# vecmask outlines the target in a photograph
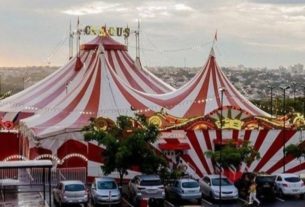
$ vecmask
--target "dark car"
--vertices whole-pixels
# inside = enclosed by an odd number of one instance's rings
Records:
[[[276,176],[263,173],[258,173],[258,174],[247,172],[242,174],[241,178],[235,182],[235,186],[237,187],[239,194],[239,196],[243,198],[247,198],[249,194],[249,187],[252,180],[254,179],[257,185],[256,190],[258,199],[263,200],[274,201],[276,197],[275,184],[275,178]]]

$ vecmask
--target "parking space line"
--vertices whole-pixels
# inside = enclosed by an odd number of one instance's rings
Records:
[[[215,205],[214,204],[210,202],[205,199],[202,198],[202,201],[207,204],[211,206]]]
[[[133,205],[128,202],[125,198],[122,198],[123,201],[130,207],[135,207]]]
[[[239,200],[245,203],[248,203],[248,201],[239,197],[238,200]]]
[[[284,202],[286,201],[278,197],[276,197],[277,200],[283,202]]]
[[[163,201],[166,202],[169,206],[174,207],[176,206],[174,205],[168,201],[167,200]]]

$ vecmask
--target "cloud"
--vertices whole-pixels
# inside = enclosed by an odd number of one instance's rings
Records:
[[[29,1],[19,0],[0,0],[0,18],[0,22],[5,32],[0,41],[0,46],[3,51],[14,51],[6,54],[12,56],[16,53],[23,53],[25,46],[38,53],[33,55],[33,60],[37,60],[49,53],[68,30],[69,20],[75,26],[77,18],[72,15],[83,15],[80,19],[81,25],[103,25],[120,26],[128,24],[130,28],[134,29],[138,26],[135,22],[138,18],[141,22],[141,46],[152,49],[152,42],[158,51],[173,50],[181,48],[194,48],[212,40],[216,29],[218,30],[218,43],[220,48],[230,50],[229,55],[223,59],[240,61],[247,60],[244,64],[259,65],[262,61],[258,58],[252,60],[244,58],[240,59],[240,55],[248,52],[262,54],[267,51],[271,59],[273,56],[272,51],[287,51],[291,52],[290,58],[305,56],[299,51],[304,51],[303,47],[305,40],[305,0],[216,0],[211,1],[193,0],[141,0],[130,0],[126,1],[118,0],[43,0],[33,0]],[[202,63],[203,58],[209,51],[208,45],[204,48],[174,53],[170,55],[166,53],[161,54],[157,52],[146,56],[151,65],[172,65],[183,64],[184,57],[189,57],[187,63],[194,66]],[[133,35],[130,35],[130,47],[135,44]],[[9,43],[11,49],[7,49],[5,42]],[[168,56],[161,64],[159,60]],[[58,61],[58,64],[64,64],[64,61]],[[82,42],[86,39],[92,37],[83,37]],[[40,45],[36,49],[34,45]]]
[[[250,0],[253,2],[257,3],[272,4],[305,4],[305,0]]]
[[[296,44],[288,44],[283,43],[281,44],[273,43],[259,42],[255,42],[247,41],[246,44],[252,45],[256,47],[267,48],[265,47],[272,49],[278,49],[288,51],[292,51],[305,52],[305,46]]]
[[[105,12],[118,11],[120,12],[126,10],[126,8],[120,7],[120,5],[119,3],[115,3],[97,2],[92,2],[88,4],[84,4],[79,6],[75,6],[69,9],[63,10],[62,12],[66,14],[73,15],[81,16],[82,15],[99,14]]]
[[[63,10],[62,13],[72,15],[88,15],[106,13],[111,13],[115,12],[119,15],[125,15],[129,12],[130,16],[137,16],[137,18],[146,19],[154,18],[167,17],[171,16],[176,13],[183,13],[192,12],[194,8],[192,8],[186,4],[182,3],[177,3],[173,1],[144,1],[140,3],[130,2],[125,2],[121,3],[115,2],[109,3],[104,1],[94,2],[83,4],[77,5]]]

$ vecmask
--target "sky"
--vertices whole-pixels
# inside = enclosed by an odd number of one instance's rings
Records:
[[[305,0],[169,0],[106,0],[102,1],[80,0],[0,0],[0,23],[1,27],[0,36],[0,66],[14,66],[53,65],[60,66],[65,64],[68,59],[68,45],[69,23],[75,30],[78,15],[80,19],[80,27],[83,28],[87,25],[124,27],[128,26],[134,31],[137,27],[137,21],[140,21],[140,39],[141,51],[140,55],[143,65],[150,66],[181,66],[194,67],[201,66],[205,63],[211,48],[213,39],[217,30],[217,39],[215,49],[219,66],[235,66],[240,64],[250,67],[260,67],[277,68],[281,65],[286,67],[297,63],[305,64]],[[134,58],[135,52],[135,38],[133,32],[129,39],[129,52]],[[81,36],[81,42],[83,43],[93,38],[93,36]],[[117,41],[124,42],[123,38],[116,36]]]

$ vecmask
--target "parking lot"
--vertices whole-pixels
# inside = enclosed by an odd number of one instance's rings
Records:
[[[304,207],[305,205],[305,200],[303,200],[296,198],[292,197],[288,197],[283,199],[282,198],[278,198],[273,202],[262,202],[261,206],[268,207]],[[223,201],[221,204],[222,207],[240,207],[247,206],[247,205],[246,201],[242,199],[238,199],[237,201]],[[199,206],[198,204],[186,203],[184,203],[178,204],[174,202],[170,202],[166,201],[165,204],[166,207],[170,207],[187,206],[191,206],[196,207],[194,206]],[[220,206],[218,200],[217,202],[204,199],[202,199],[202,203],[201,206],[204,207],[216,207]]]
[[[2,194],[0,197],[1,198],[0,207],[40,207],[45,206],[40,193],[33,192],[31,193],[7,194],[4,201]],[[263,202],[261,206],[268,207],[305,207],[305,200],[300,199],[298,198],[292,197],[278,198],[278,196],[274,202]],[[201,205],[196,204],[196,202],[188,202],[178,203],[174,201],[170,201],[166,200],[164,203],[164,207],[179,207],[186,206],[199,207],[197,206],[206,207],[218,207],[219,203],[215,201],[212,201],[208,199],[202,199]],[[246,206],[246,202],[241,199],[236,200],[238,201],[223,201],[220,206],[227,207],[241,207]],[[123,199],[121,207],[132,207],[132,204],[125,199]],[[90,203],[88,207],[93,207]]]

